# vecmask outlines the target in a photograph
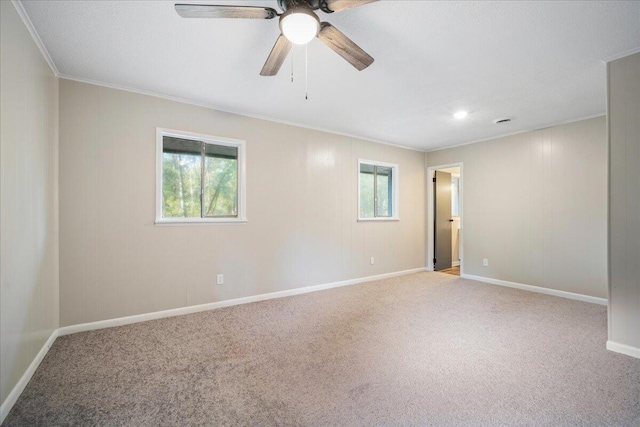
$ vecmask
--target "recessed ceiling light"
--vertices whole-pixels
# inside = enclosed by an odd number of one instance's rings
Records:
[[[454,114],[454,118],[460,120],[465,118],[468,116],[468,112],[466,111],[459,111]]]

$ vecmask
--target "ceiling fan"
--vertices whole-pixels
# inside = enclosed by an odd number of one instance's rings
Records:
[[[281,32],[260,74],[264,76],[273,76],[277,74],[292,47],[292,44],[305,45],[316,37],[341,56],[354,67],[361,71],[373,63],[374,59],[345,35],[329,23],[320,21],[315,11],[320,10],[326,13],[336,12],[377,1],[378,0],[277,0],[283,14],[270,7],[236,6],[211,5],[199,4],[175,4],[175,9],[180,16],[186,18],[233,18],[256,19],[272,19],[279,16],[279,24]]]

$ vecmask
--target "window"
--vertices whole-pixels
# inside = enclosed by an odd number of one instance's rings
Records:
[[[452,216],[459,217],[459,183],[460,177],[452,175],[451,179],[452,183],[451,199],[452,203]]]
[[[358,197],[358,219],[362,221],[373,220],[398,220],[398,173],[399,165],[365,160],[359,160],[358,165],[359,180]]]
[[[157,129],[157,185],[158,189],[157,202],[156,223],[178,224],[183,223],[207,223],[244,222],[244,142],[183,132]]]

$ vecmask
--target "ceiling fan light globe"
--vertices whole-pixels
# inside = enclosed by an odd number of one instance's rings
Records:
[[[312,11],[304,9],[295,9],[288,13],[283,14],[280,20],[280,28],[283,35],[291,42],[298,45],[304,45],[306,44],[316,37],[320,29],[320,23],[318,17]]]

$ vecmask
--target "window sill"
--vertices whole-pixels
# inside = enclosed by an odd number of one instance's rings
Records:
[[[214,218],[204,219],[200,218],[186,219],[182,218],[176,219],[171,219],[164,218],[160,219],[155,219],[155,226],[186,226],[209,225],[243,225],[249,222],[245,219],[233,218]]]
[[[377,218],[358,218],[358,222],[396,222],[400,221],[400,218],[396,217],[379,217]]]

